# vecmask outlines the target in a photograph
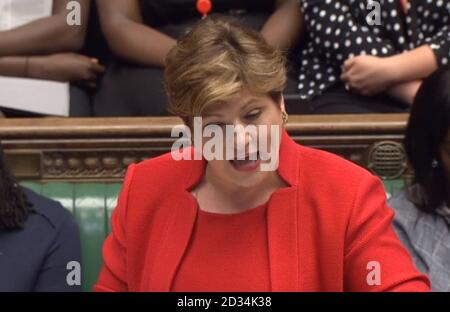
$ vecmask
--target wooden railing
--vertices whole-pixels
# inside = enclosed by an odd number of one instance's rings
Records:
[[[53,181],[121,181],[128,165],[169,151],[175,139],[170,137],[173,126],[181,125],[181,120],[174,117],[152,117],[150,118],[112,118],[70,119],[60,118],[23,119],[0,119],[0,138],[6,153],[7,160],[16,176],[24,180]],[[291,116],[287,129],[291,136],[299,143],[336,153],[369,169],[384,178],[397,178],[408,174],[405,155],[402,143],[408,116],[404,114],[385,114],[383,115],[319,115]]]

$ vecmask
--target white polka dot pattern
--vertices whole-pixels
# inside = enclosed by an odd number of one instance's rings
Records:
[[[320,94],[339,81],[342,65],[350,57],[367,54],[384,57],[400,53],[427,44],[433,49],[440,65],[447,65],[450,61],[450,0],[410,0],[406,16],[399,0],[378,0],[381,6],[381,25],[370,25],[367,16],[373,11],[373,7],[366,5],[371,0],[298,0],[305,16],[308,38],[301,53],[301,64],[298,88],[302,99],[310,99]]]

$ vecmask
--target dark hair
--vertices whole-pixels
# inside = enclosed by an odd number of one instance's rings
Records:
[[[442,165],[440,154],[440,147],[446,138],[450,125],[450,67],[442,67],[423,81],[422,85],[417,94],[413,104],[406,132],[405,145],[407,155],[415,174],[414,182],[417,186],[418,193],[414,194],[410,194],[410,199],[423,211],[430,213],[434,211],[447,200],[447,184],[445,170]]]
[[[14,230],[23,229],[25,221],[32,209],[32,205],[27,199],[21,187],[19,186],[7,167],[3,155],[3,151],[0,143],[0,230]]]

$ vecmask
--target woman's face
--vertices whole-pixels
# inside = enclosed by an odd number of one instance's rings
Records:
[[[252,94],[246,91],[242,91],[228,101],[209,104],[205,107],[202,113],[202,127],[215,126],[208,128],[222,129],[223,135],[222,160],[208,160],[208,175],[212,176],[222,182],[242,187],[249,187],[257,185],[270,175],[276,174],[278,160],[272,171],[261,168],[271,168],[273,161],[278,159],[278,151],[283,129],[283,117],[282,113],[285,109],[283,97],[278,104],[269,96],[260,96]],[[203,150],[205,153],[205,145],[212,139],[211,135],[206,138],[203,134],[202,143]],[[252,133],[248,131],[239,131],[245,128],[257,130]],[[232,161],[226,153],[233,152]],[[238,155],[245,156],[244,160],[238,160]],[[266,146],[259,144],[265,140]],[[237,154],[239,147],[241,154]]]

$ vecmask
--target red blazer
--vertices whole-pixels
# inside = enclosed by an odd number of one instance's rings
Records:
[[[279,174],[291,186],[275,192],[268,206],[268,234],[271,286],[273,291],[428,291],[430,287],[428,278],[417,271],[409,254],[399,241],[391,225],[394,213],[386,204],[385,192],[381,181],[364,169],[333,154],[304,147],[295,143],[285,131],[281,142]],[[130,166],[112,221],[113,232],[106,240],[104,246],[104,266],[95,289],[97,291],[170,291],[178,267],[187,248],[197,215],[197,204],[189,190],[200,182],[205,170],[206,160],[173,160],[170,153]],[[370,285],[367,281],[378,271],[381,275],[380,285]],[[380,267],[370,267],[372,261],[377,261]]]

